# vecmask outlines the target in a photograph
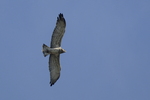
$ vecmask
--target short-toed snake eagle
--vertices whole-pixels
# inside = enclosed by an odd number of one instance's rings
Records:
[[[60,75],[61,66],[60,65],[60,55],[61,53],[65,53],[66,52],[65,50],[61,48],[61,41],[63,36],[65,32],[66,22],[64,16],[63,18],[63,14],[60,13],[58,17],[57,18],[56,26],[55,26],[52,36],[51,41],[51,45],[49,48],[47,45],[43,44],[43,51],[42,49],[43,54],[45,57],[50,54],[49,59],[49,63],[50,79],[50,84],[51,86],[54,85],[55,82],[59,79]]]

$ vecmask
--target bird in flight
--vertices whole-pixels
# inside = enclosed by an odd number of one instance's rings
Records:
[[[61,12],[57,18],[56,26],[55,26],[51,39],[51,44],[49,48],[47,45],[43,44],[43,46],[41,47],[43,47],[42,51],[45,58],[47,55],[51,55],[49,57],[49,63],[50,79],[50,86],[54,85],[55,82],[59,79],[60,75],[61,66],[60,65],[60,55],[61,53],[65,53],[66,52],[65,50],[61,48],[61,41],[63,36],[65,32],[66,23],[65,18],[64,18],[62,13]]]

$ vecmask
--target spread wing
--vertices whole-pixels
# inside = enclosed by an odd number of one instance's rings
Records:
[[[59,79],[60,75],[60,71],[61,69],[59,59],[60,54],[54,54],[56,55],[52,54],[51,54],[49,58],[49,64],[50,78],[50,84],[51,86]]]
[[[66,22],[63,16],[64,15],[60,13],[58,17],[57,16],[57,21],[55,29],[54,29],[51,41],[51,48],[54,48],[62,46],[61,45],[61,41],[63,36],[65,32]]]

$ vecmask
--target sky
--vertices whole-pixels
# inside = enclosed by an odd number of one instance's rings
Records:
[[[1,0],[0,3],[0,44],[1,48],[0,57],[0,100],[150,100],[150,5],[150,0],[79,0],[81,1],[73,0]],[[67,23],[65,35],[62,40],[62,48],[68,52],[62,54],[60,59],[61,67],[61,75],[58,81],[51,87],[49,86],[50,78],[50,74],[48,68],[48,61],[49,57],[44,57],[41,51],[42,49],[42,44],[50,45],[50,41],[53,30],[56,24],[56,20],[59,13],[63,13]]]

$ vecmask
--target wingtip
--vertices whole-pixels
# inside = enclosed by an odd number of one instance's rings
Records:
[[[61,20],[65,18],[64,17],[62,13],[60,13],[57,18],[57,20]]]
[[[63,15],[63,13],[60,13],[57,18],[57,22],[62,21],[64,22],[64,26],[66,27],[66,21]]]
[[[63,19],[63,13],[60,13],[59,15],[60,19],[62,17]]]
[[[54,85],[55,84],[50,82],[50,86]]]
[[[53,84],[50,84],[51,88]]]

